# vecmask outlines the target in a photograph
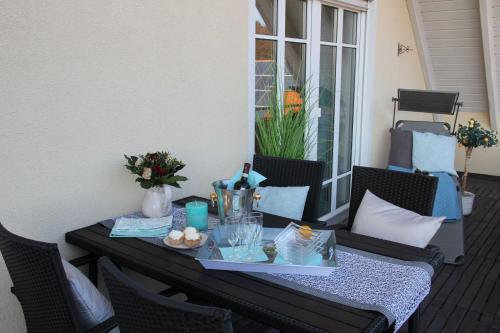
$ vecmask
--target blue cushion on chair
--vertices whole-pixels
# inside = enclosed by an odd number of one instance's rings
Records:
[[[304,208],[310,186],[290,187],[278,187],[268,186],[266,187],[257,187],[256,192],[260,194],[261,198],[258,204],[254,202],[253,208],[255,210],[296,220],[301,220],[303,215]]]
[[[412,155],[413,167],[428,172],[445,172],[455,176],[458,176],[455,170],[454,163],[455,163],[456,139],[451,136],[446,136],[429,133],[421,133],[413,131],[413,153]]]

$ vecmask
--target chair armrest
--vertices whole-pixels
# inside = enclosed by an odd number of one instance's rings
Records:
[[[105,333],[110,331],[116,327],[117,327],[117,324],[114,317],[112,317],[99,324],[93,328],[85,332],[88,333]]]
[[[338,223],[340,224],[335,224],[332,226],[335,231],[340,230],[350,231],[349,230],[349,228],[347,223]]]

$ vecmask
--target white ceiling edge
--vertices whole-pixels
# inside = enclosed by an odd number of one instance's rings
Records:
[[[493,39],[493,33],[494,29],[493,25],[493,21],[490,15],[491,11],[487,10],[492,8],[491,0],[479,0],[480,16],[484,59],[487,91],[489,109],[490,123],[490,127],[496,131],[499,127],[499,123],[500,118],[497,100],[497,90],[496,85],[497,79],[496,74],[495,53]]]

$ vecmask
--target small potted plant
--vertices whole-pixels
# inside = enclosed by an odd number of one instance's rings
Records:
[[[473,149],[478,147],[489,148],[498,144],[497,133],[496,131],[489,130],[482,128],[479,122],[472,118],[471,118],[467,125],[460,125],[455,135],[456,135],[459,146],[465,148],[465,161],[461,184],[462,188],[462,193],[463,215],[469,215],[472,211],[475,194],[467,191],[468,163],[471,157]]]
[[[155,218],[170,215],[172,208],[172,193],[171,186],[180,188],[179,182],[188,180],[186,177],[176,175],[176,173],[185,167],[184,163],[171,156],[171,153],[159,151],[160,152],[149,153],[137,156],[125,156],[128,163],[124,166],[134,174],[139,176],[135,181],[139,183],[141,187],[147,190],[142,203],[142,213],[147,217],[153,217]]]

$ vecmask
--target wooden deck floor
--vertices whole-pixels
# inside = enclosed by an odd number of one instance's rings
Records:
[[[464,230],[466,257],[463,265],[459,266],[446,265],[439,273],[435,281],[430,294],[424,302],[421,313],[420,332],[500,332],[500,179],[476,177],[470,180],[470,190],[477,195],[473,213],[464,220]],[[407,331],[404,327],[402,331]]]

